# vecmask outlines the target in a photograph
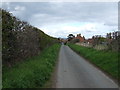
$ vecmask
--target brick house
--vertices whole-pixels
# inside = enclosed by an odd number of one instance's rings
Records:
[[[82,38],[81,34],[76,34],[78,35],[74,38],[77,39],[80,41],[78,42],[84,42],[85,40],[84,35]]]

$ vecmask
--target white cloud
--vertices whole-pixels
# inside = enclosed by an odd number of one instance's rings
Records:
[[[76,34],[80,33],[87,37],[87,38],[97,34],[105,35],[107,32],[111,32],[112,31],[117,30],[118,20],[118,12],[117,7],[118,9],[118,3],[102,2],[104,3],[98,2],[100,3],[91,2],[87,3],[81,2],[76,3],[66,2],[44,2],[28,2],[20,3],[16,2],[18,3],[14,3],[4,4],[3,7],[5,9],[9,9],[10,13],[11,12],[16,16],[23,20],[25,20],[27,21],[34,26],[38,27],[46,33],[52,36],[61,37],[65,37],[70,33]]]
[[[10,10],[10,2],[1,2],[1,5],[0,6],[3,7],[3,5],[5,9]]]
[[[25,7],[21,6],[16,6],[14,9],[17,11],[24,11],[25,9]]]
[[[10,14],[11,12],[14,16],[18,16],[16,17],[22,20],[25,20],[21,18],[25,17],[23,16],[26,11],[26,8],[23,6],[15,6],[13,10],[10,11]]]
[[[102,24],[104,23],[92,23],[86,22],[86,23],[79,26],[71,26],[71,22],[69,25],[69,21],[67,25],[66,23],[61,24],[49,25],[41,27],[42,30],[46,33],[52,36],[57,37],[62,37],[66,38],[68,34],[73,33],[71,34],[75,34],[75,35],[80,33],[87,38],[90,38],[94,35],[100,35],[105,36],[106,34],[106,33],[114,31],[118,30],[117,29],[117,27],[114,27],[110,26],[112,27]]]

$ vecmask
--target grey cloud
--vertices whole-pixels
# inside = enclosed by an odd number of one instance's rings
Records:
[[[86,3],[78,2],[75,3],[71,2],[64,2],[60,3],[56,2],[57,3],[53,2],[13,2],[9,3],[4,3],[1,7],[11,12],[13,12],[13,15],[15,15],[21,19],[27,21],[31,24],[37,27],[41,27],[51,25],[49,24],[55,25],[59,23],[76,22],[81,22],[104,23],[104,25],[112,27],[117,27],[118,11],[118,3],[116,2],[84,2]],[[23,7],[26,9],[23,11],[17,11],[16,12],[15,7],[18,7],[16,6]],[[94,31],[90,32],[89,31],[87,32],[91,33]],[[84,33],[86,33],[85,31]]]
[[[90,2],[80,3],[82,2],[74,3],[68,2],[60,3],[38,2],[28,2],[24,3],[18,2],[20,3],[16,2],[18,3],[10,3],[9,8],[10,6],[10,11],[14,11],[15,6],[23,6],[27,9],[21,16],[17,15],[21,18],[28,21],[32,21],[32,19],[37,19],[33,17],[35,15],[41,13],[39,14],[44,14],[48,15],[43,17],[39,16],[39,20],[36,21],[43,21],[38,24],[49,23],[53,23],[60,22],[71,21],[88,22],[102,22],[106,23],[107,26],[108,21],[112,19],[108,17],[110,16],[114,17],[117,12],[117,3],[105,2],[107,3],[103,2]],[[5,6],[3,6],[4,9],[8,8]],[[116,17],[115,19],[117,19]]]

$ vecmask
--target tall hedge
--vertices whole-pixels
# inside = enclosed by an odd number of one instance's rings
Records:
[[[3,65],[11,66],[13,64],[20,61],[25,59],[26,58],[37,55],[39,53],[45,48],[51,45],[56,42],[57,42],[57,39],[49,36],[47,35],[39,29],[28,24],[27,22],[19,20],[19,19],[15,17],[11,14],[8,12],[4,10],[0,9],[2,12],[2,59]]]

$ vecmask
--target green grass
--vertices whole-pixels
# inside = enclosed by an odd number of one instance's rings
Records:
[[[99,67],[106,72],[112,76],[113,78],[120,79],[120,74],[118,77],[118,53],[120,56],[120,53],[116,52],[108,51],[104,51],[96,50],[92,48],[88,48],[86,47],[80,46],[73,44],[68,44],[68,46],[78,53],[84,57],[89,60],[97,66]]]
[[[60,49],[60,45],[58,44],[56,44],[50,47],[45,49],[39,56],[35,56],[21,63],[20,63],[9,69],[10,68],[4,68],[3,71],[3,81],[2,79],[3,88],[39,88],[43,87],[44,84],[49,80],[57,59],[59,50]]]

